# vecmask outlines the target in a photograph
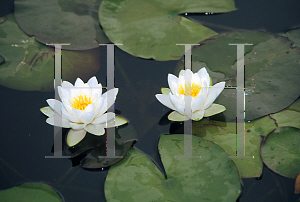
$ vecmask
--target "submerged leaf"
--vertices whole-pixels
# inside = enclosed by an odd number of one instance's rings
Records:
[[[0,53],[5,58],[5,62],[0,64],[0,85],[19,90],[46,91],[53,91],[54,65],[54,48],[48,46],[37,42],[34,37],[30,37],[23,32],[18,26],[12,14],[9,15],[0,19],[0,21],[5,20],[4,23],[0,24]],[[67,80],[74,83],[79,74],[83,80],[89,79],[99,69],[100,59],[99,60],[100,48],[84,51],[68,51],[62,50],[62,66],[61,64],[62,72],[62,80]]]

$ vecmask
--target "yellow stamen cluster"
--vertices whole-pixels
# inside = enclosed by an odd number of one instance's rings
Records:
[[[185,83],[185,86],[180,85],[179,88],[179,94],[186,95],[187,97],[187,95],[191,96],[195,98],[197,97],[201,89],[201,86],[198,84],[192,83],[192,86],[189,82],[187,86]]]
[[[92,97],[87,98],[85,94],[84,99],[82,95],[79,95],[77,100],[75,97],[72,103],[71,103],[73,108],[80,110],[84,110],[87,106],[88,105],[92,103],[91,98]]]

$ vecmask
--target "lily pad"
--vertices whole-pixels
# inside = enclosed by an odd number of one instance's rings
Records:
[[[294,29],[286,32],[284,35],[285,36],[288,38],[289,38],[289,40],[293,41],[293,47],[298,46],[296,47],[300,47],[300,28],[296,29]]]
[[[123,156],[123,158],[99,158],[99,156],[106,156],[106,135],[97,136],[92,134],[87,133],[83,140],[73,147],[69,147],[65,142],[64,146],[64,150],[68,156],[71,156],[73,165],[79,164],[75,162],[79,162],[80,166],[84,168],[89,168],[94,169],[107,167],[117,163],[123,159],[126,155],[130,149],[132,145],[136,140],[136,133],[134,129],[131,125],[127,124],[114,129],[116,130],[115,136],[115,156]]]
[[[253,46],[245,46],[245,110],[245,121],[256,119],[271,113],[275,113],[287,107],[299,97],[300,93],[300,87],[298,83],[300,76],[300,67],[299,63],[300,49],[291,47],[291,42],[286,38],[263,32],[235,32],[233,33],[220,35],[205,41],[203,45],[193,48],[192,53],[192,67],[193,73],[205,65],[210,73],[214,84],[216,82],[226,81],[225,88],[214,102],[225,106],[227,110],[211,118],[217,120],[228,121],[232,122],[236,120],[236,89],[226,89],[226,86],[236,87],[236,64],[237,50],[236,46],[230,46],[227,44],[248,43],[253,43]],[[177,65],[178,70],[183,68],[183,59]]]
[[[286,177],[292,178],[296,178],[300,171],[300,129],[292,127],[281,127],[277,128],[265,137],[261,146],[261,157],[264,163],[274,172]]]
[[[0,25],[0,52],[6,61],[0,64],[0,85],[19,90],[46,91],[53,91],[54,65],[54,48],[47,46],[35,41],[35,37],[30,37],[23,32],[18,26],[12,14],[9,15],[0,19],[0,21],[6,21]],[[96,73],[99,69],[100,59],[99,60],[100,48],[83,51],[68,51],[62,50],[62,79],[74,83],[78,76],[84,80],[86,80]]]
[[[100,26],[98,18],[98,9],[102,0],[53,0],[49,1],[37,0],[15,0],[14,9],[16,19],[21,29],[25,31],[29,36],[36,35],[36,40],[42,43],[71,43],[71,45],[66,46],[62,46],[62,49],[71,50],[85,50],[99,47],[98,43],[105,43],[110,42],[107,38]]]
[[[106,178],[105,187],[105,194],[107,201],[113,201],[117,202],[126,201],[141,201],[150,202],[155,201],[160,202],[171,201],[175,202],[190,201],[236,201],[241,191],[241,186],[239,176],[235,165],[223,149],[211,142],[198,137],[193,137],[193,155],[202,157],[200,158],[175,158],[175,156],[183,156],[184,152],[184,135],[162,135],[159,142],[159,150],[163,164],[169,179],[165,179],[163,175],[157,168],[149,158],[133,148],[130,151],[123,161],[116,165],[111,167]]]
[[[218,13],[227,12],[235,10],[234,0],[218,0],[214,1],[206,0],[201,1],[193,0],[176,0],[168,1],[150,0],[146,1],[134,0],[103,0],[99,9],[99,16],[100,22],[106,34],[111,41],[115,43],[124,43],[119,48],[128,53],[138,57],[147,58],[152,58],[159,61],[174,60],[178,60],[185,52],[184,46],[179,46],[175,44],[194,44],[217,34],[208,28],[179,15],[185,13],[200,13],[211,12]]]
[[[298,98],[292,105],[285,109],[290,110],[291,110],[295,111],[300,112],[300,98]]]
[[[283,110],[283,111],[263,117],[253,121],[245,123],[245,152],[245,156],[254,156],[254,158],[240,159],[233,158],[233,160],[237,166],[241,177],[244,178],[256,177],[260,177],[262,170],[263,165],[260,156],[260,151],[259,153],[261,138],[260,140],[260,136],[265,136],[272,131],[278,127],[287,126],[296,127],[300,128],[300,113],[295,111],[287,110]],[[199,122],[193,122],[193,135],[198,136],[211,141],[217,144],[223,148],[230,156],[234,156],[236,153],[236,123],[217,121],[209,119],[204,119]],[[244,134],[238,133],[238,135],[244,135]]]
[[[45,184],[37,183],[26,183],[10,188],[11,189],[1,190],[0,193],[0,201],[3,202],[41,202],[39,201],[48,202],[62,202],[63,200],[59,194],[49,186]]]

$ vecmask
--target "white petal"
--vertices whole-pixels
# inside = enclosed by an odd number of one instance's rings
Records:
[[[193,103],[192,106],[192,112],[202,109],[202,107],[204,103],[204,96],[200,95],[199,94]]]
[[[175,110],[175,106],[171,103],[169,95],[160,94],[156,94],[155,96],[159,102],[160,102],[167,107],[171,109]]]
[[[128,121],[128,120],[124,118],[119,116],[115,116],[114,122],[114,126],[116,127],[127,123]]]
[[[93,77],[89,79],[87,83],[88,83],[89,87],[97,87],[98,83],[97,79],[94,75]]]
[[[84,87],[84,82],[79,78],[77,78],[75,82],[75,85],[73,86],[78,87]]]
[[[91,111],[91,112],[84,113],[80,118],[80,119],[83,123],[88,124],[92,122],[95,116],[95,111]]]
[[[216,84],[210,88],[209,89],[208,95],[205,101],[205,103],[203,107],[203,109],[207,109],[215,100],[219,95],[221,93],[225,86],[225,82],[221,82]]]
[[[198,121],[202,119],[204,115],[205,111],[204,110],[201,110],[197,111],[192,114],[192,118],[194,121]]]
[[[87,124],[81,123],[74,123],[70,122],[70,124],[71,128],[77,130],[85,128]]]
[[[104,112],[101,114],[99,114],[100,111],[103,107],[105,101],[106,103],[106,98],[101,97],[97,100],[96,107],[97,105],[95,112],[95,117],[101,116]]]
[[[190,113],[186,112],[185,111],[185,106],[181,105],[175,105],[176,111],[183,115],[185,115],[189,117],[191,115],[191,111]]]
[[[208,117],[222,112],[226,110],[227,109],[223,106],[218,104],[212,104],[210,107],[205,110],[204,117]]]
[[[48,107],[44,107],[40,109],[41,112],[47,116],[50,117],[54,116],[54,112],[55,113],[53,109],[51,107],[47,106]]]
[[[178,105],[182,105],[182,101],[181,103],[180,100],[174,95],[170,93],[169,95],[169,99],[171,103],[173,106]]]
[[[118,88],[113,88],[115,89],[112,89],[108,91],[102,95],[102,98],[104,98],[104,102],[102,108],[100,110],[98,115],[101,114],[102,114],[108,110],[106,109],[108,109],[114,104],[116,97],[116,96],[118,92]]]
[[[83,129],[79,130],[76,130],[70,129],[67,135],[67,137],[66,141],[68,146],[71,147],[77,144],[85,137],[86,133],[87,132]]]
[[[168,115],[168,119],[172,121],[185,121],[190,119],[188,117],[181,114],[176,111],[174,111]]]
[[[208,85],[210,82],[210,78],[208,73],[207,72],[206,68],[204,67],[202,68],[198,71],[198,74],[200,78],[201,82],[201,86],[205,85],[204,84],[205,81]]]
[[[85,109],[84,108],[84,112],[88,112],[95,111],[95,103],[94,103],[87,105]]]
[[[102,94],[102,85],[100,84],[98,84],[92,87],[91,88],[91,92],[93,96],[96,96],[96,94],[98,98],[100,98]]]
[[[66,128],[70,128],[70,122],[66,119],[64,117],[60,117],[60,116],[56,114],[58,116],[55,116],[47,118],[46,122],[51,125],[54,125],[60,127]]]
[[[61,101],[64,97],[65,98],[69,100],[70,94],[70,88],[66,88],[62,87],[60,88],[61,92]]]
[[[72,106],[69,100],[70,99],[63,98],[62,101],[63,104],[68,113],[72,115],[73,114],[72,111]]]
[[[115,113],[109,112],[107,113],[106,113],[96,118],[92,121],[92,124],[98,124],[103,123],[112,119],[115,117]]]
[[[46,101],[51,108],[57,113],[60,115],[61,115],[62,111],[62,103],[60,101],[53,99],[47,99]]]
[[[99,124],[93,125],[95,124],[88,124],[85,128],[86,131],[90,133],[95,135],[99,135],[99,136],[104,134],[105,132],[103,125]]]
[[[73,115],[79,120],[82,121],[81,118],[81,117],[84,113],[84,111],[76,109],[73,108],[72,111]]]
[[[63,89],[64,88],[68,88],[73,87],[73,83],[72,85],[71,83],[67,81],[63,81],[62,84]]]
[[[172,74],[168,74],[168,84],[170,88],[171,91],[174,95],[178,93],[178,88],[177,90],[178,86],[178,78]]]
[[[80,122],[80,120],[76,117],[71,114],[69,114],[67,110],[66,111],[65,107],[62,107],[62,113],[63,117],[64,117],[70,121],[71,122]]]

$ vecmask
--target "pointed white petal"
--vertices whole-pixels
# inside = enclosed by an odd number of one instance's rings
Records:
[[[89,86],[90,87],[97,87],[98,83],[97,78],[94,76],[90,78],[87,83]]]
[[[80,121],[82,121],[81,118],[81,117],[84,113],[84,111],[76,109],[73,108],[72,110],[72,114]]]
[[[41,112],[47,116],[50,117],[54,116],[54,112],[55,113],[53,109],[51,107],[47,106],[48,107],[44,107],[40,109]]]
[[[77,130],[82,129],[88,124],[80,123],[74,123],[70,122],[70,125],[72,129]]]
[[[46,101],[51,108],[57,113],[60,115],[62,112],[62,103],[60,101],[53,99],[47,99]]]
[[[112,89],[102,95],[102,98],[104,98],[104,102],[102,108],[100,110],[98,115],[101,114],[102,114],[107,111],[107,109],[111,107],[114,103],[118,92],[118,88],[113,88],[115,89]]]
[[[210,78],[208,73],[207,72],[206,68],[204,67],[202,68],[198,71],[198,74],[200,78],[201,82],[201,86],[205,85],[204,84],[205,81],[208,85],[210,82]]]
[[[79,78],[77,78],[75,82],[75,85],[73,86],[78,87],[84,87],[84,82]]]
[[[203,107],[203,109],[207,109],[215,100],[223,90],[225,86],[225,82],[221,82],[216,84],[215,85],[210,88],[209,87],[208,95],[205,101],[205,103]]]
[[[180,101],[175,95],[174,95],[170,93],[169,95],[169,99],[171,103],[173,106],[180,105],[183,103],[181,102]]]
[[[70,122],[66,119],[62,117],[62,118],[56,114],[56,116],[51,117],[47,118],[46,122],[51,125],[66,128],[70,128]]]
[[[95,111],[95,104],[93,103],[88,105],[87,105],[84,111],[84,112],[88,113],[87,112]]]
[[[178,78],[172,74],[168,74],[168,84],[172,93],[175,94],[177,93],[178,89],[177,90],[178,86],[177,88],[178,84]]]
[[[198,121],[202,119],[204,115],[205,111],[204,110],[201,110],[197,111],[192,114],[192,118],[194,121]]]
[[[171,109],[175,110],[175,106],[171,103],[169,95],[160,94],[156,94],[155,96],[159,102],[160,102],[167,107]]]
[[[62,113],[63,117],[70,121],[71,122],[80,122],[80,120],[76,117],[71,114],[69,114],[67,110],[66,110],[64,106],[62,108]]]
[[[185,121],[190,119],[188,117],[181,114],[176,111],[171,112],[168,116],[168,119],[171,121]]]
[[[226,108],[222,105],[216,104],[212,104],[210,107],[205,110],[204,117],[208,117],[222,112],[226,110]]]
[[[92,124],[98,124],[103,123],[112,119],[115,117],[115,113],[109,112],[106,113],[96,118],[92,121]]]
[[[74,146],[80,142],[85,136],[86,135],[86,131],[84,129],[78,130],[76,130],[70,129],[67,135],[67,137],[66,141],[68,146],[70,147]]]
[[[84,113],[80,118],[80,119],[83,123],[88,124],[92,122],[94,118],[95,114],[95,111],[91,111],[91,112]]]
[[[73,83],[72,85],[71,83],[67,81],[63,81],[62,84],[63,89],[64,88],[68,88],[73,87]]]
[[[88,124],[87,126],[86,124],[85,130],[90,133],[96,135],[98,135],[99,136],[104,134],[105,132],[103,125],[99,124],[93,125],[95,124]]]
[[[198,110],[201,110],[204,103],[204,96],[200,95],[199,94],[193,103],[192,106],[192,112],[194,112]]]

